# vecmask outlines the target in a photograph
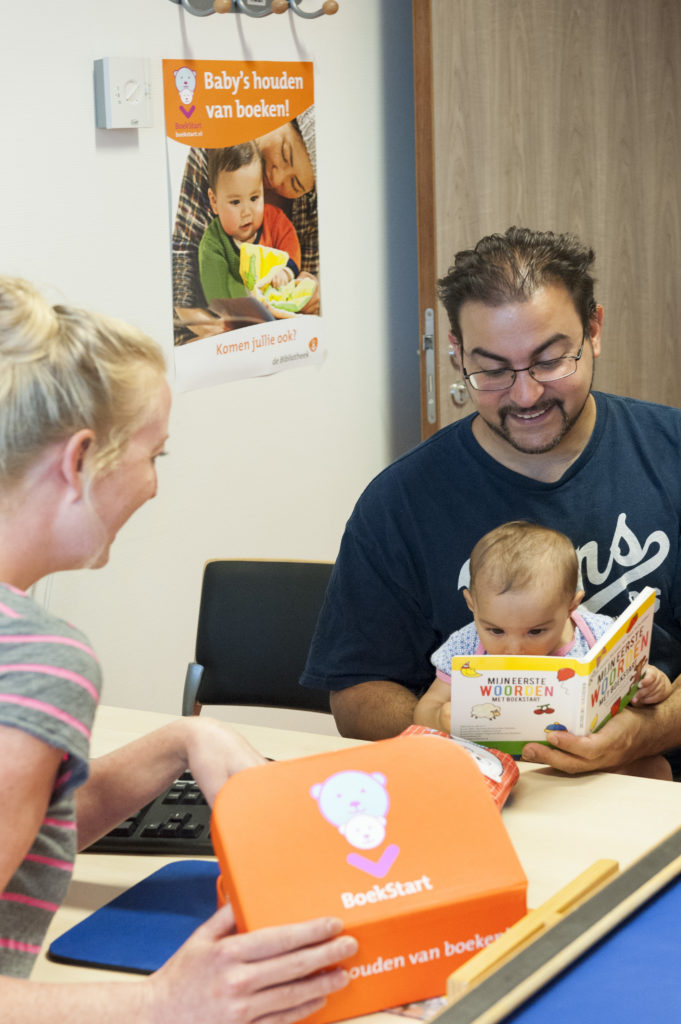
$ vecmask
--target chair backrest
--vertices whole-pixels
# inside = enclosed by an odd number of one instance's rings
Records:
[[[183,701],[183,714],[198,713],[202,704],[253,705],[329,712],[329,692],[304,688],[299,682],[333,565],[321,562],[215,560],[207,563],[204,570],[196,643],[196,663],[189,666]]]

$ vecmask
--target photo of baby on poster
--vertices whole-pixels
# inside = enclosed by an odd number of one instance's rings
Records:
[[[187,60],[163,60],[163,73],[172,232],[173,329],[177,389],[185,390],[292,369],[322,361],[313,66],[311,62],[251,62]]]

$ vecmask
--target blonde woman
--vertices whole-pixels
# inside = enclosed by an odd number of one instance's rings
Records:
[[[101,685],[100,667],[86,637],[36,604],[26,592],[42,576],[63,570],[104,565],[117,532],[137,508],[156,494],[156,460],[164,453],[171,400],[161,350],[152,340],[125,324],[81,310],[49,305],[31,285],[18,279],[0,277],[0,755],[4,777],[3,819],[0,828],[0,1002],[4,1024],[68,1018],[71,1024],[120,1020],[194,1022],[198,1011],[203,1023],[255,1020],[288,1024],[320,1008],[327,994],[347,984],[347,973],[336,965],[357,950],[355,939],[340,934],[342,923],[333,917],[236,936],[231,909],[225,907],[204,924],[162,969],[140,983],[60,986],[26,981],[52,916],[64,898],[76,853],[163,790],[184,768],[190,768],[210,802],[230,774],[264,760],[240,735],[211,721],[181,719],[114,753],[89,762],[89,738]]]

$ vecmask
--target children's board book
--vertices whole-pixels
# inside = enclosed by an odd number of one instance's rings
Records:
[[[525,743],[530,741],[550,743],[550,732],[560,730],[582,735],[595,732],[630,702],[648,663],[656,592],[647,586],[587,653],[580,657],[481,655],[456,656],[452,658],[452,696],[451,729],[453,734],[478,743],[489,745],[513,755],[519,755]]]

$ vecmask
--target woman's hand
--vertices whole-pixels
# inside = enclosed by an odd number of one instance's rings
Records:
[[[151,1009],[150,1020],[155,1024],[193,1024],[200,1017],[202,1024],[290,1024],[320,1009],[329,994],[346,986],[349,981],[347,971],[335,965],[357,953],[358,944],[354,938],[340,934],[344,924],[336,918],[322,918],[306,922],[263,929],[243,934],[234,934],[234,917],[230,906],[225,906],[202,925],[166,964],[150,978]]]
[[[79,844],[81,850],[157,796],[176,778],[189,767],[211,807],[219,790],[229,777],[242,769],[264,763],[266,759],[253,748],[245,738],[229,727],[207,717],[188,716],[180,718],[108,754],[91,761],[89,779],[76,792]]]
[[[182,720],[186,725],[186,751],[188,767],[211,807],[219,790],[230,776],[246,768],[266,763],[266,758],[253,748],[249,742],[237,732],[225,725],[209,718],[199,717],[187,717]]]

